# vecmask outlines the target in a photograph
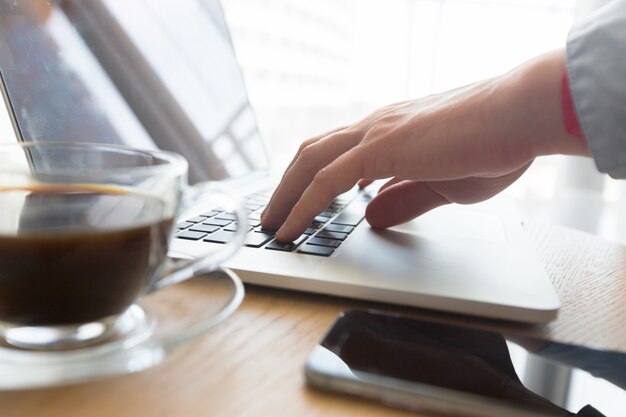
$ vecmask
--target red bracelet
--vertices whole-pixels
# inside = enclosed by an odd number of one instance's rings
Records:
[[[576,137],[585,142],[585,138],[578,119],[572,98],[569,83],[567,69],[564,69],[562,78],[561,89],[561,100],[562,106],[564,127],[566,132],[571,135]]]

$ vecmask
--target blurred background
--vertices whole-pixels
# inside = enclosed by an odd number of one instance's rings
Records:
[[[350,0],[222,0],[245,79],[262,134],[270,144],[270,152],[279,165],[288,162],[302,140],[340,125],[356,121],[375,109],[394,102],[425,96],[500,74],[541,53],[564,46],[568,32],[573,23],[608,1],[601,0]],[[561,157],[545,157],[538,159],[524,176],[506,192],[516,199],[526,218],[548,221],[587,231],[626,244],[626,217],[618,215],[626,209],[626,185],[597,173],[592,161],[585,158]]]

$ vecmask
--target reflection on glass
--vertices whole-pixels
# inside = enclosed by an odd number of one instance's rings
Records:
[[[62,140],[117,143],[144,148],[161,148],[183,154],[190,161],[190,182],[196,182],[242,175],[254,170],[267,168],[268,163],[219,4],[218,0],[182,0],[174,3],[161,0],[67,0],[50,5],[47,0],[31,0],[0,9],[0,66],[23,140]]]
[[[579,416],[603,416],[596,410],[603,410],[607,404],[591,404],[580,410],[567,410],[556,405],[525,387],[517,373],[508,346],[512,341],[526,350],[573,368],[581,369],[608,380],[622,390],[626,389],[626,355],[616,352],[605,352],[580,347],[542,341],[530,338],[510,337],[498,333],[357,311],[344,314],[320,344],[348,366],[355,379],[366,381],[374,375],[433,386],[485,398],[548,416],[571,416],[574,411]],[[622,391],[621,399],[626,399],[626,391]]]

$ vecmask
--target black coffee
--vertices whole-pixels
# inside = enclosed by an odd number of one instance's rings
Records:
[[[42,186],[20,189],[0,188],[0,203],[5,205],[6,219],[0,219],[0,321],[23,325],[59,325],[93,321],[123,312],[140,294],[148,279],[152,279],[166,254],[168,237],[173,223],[172,219],[163,219],[163,202],[157,198],[110,188],[91,186]]]

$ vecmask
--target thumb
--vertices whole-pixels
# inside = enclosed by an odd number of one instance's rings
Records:
[[[450,203],[450,201],[432,189],[426,182],[412,181],[403,181],[390,186],[382,191],[375,197],[369,203],[366,210],[366,219],[372,227],[382,229],[406,222],[415,218],[439,206]]]

